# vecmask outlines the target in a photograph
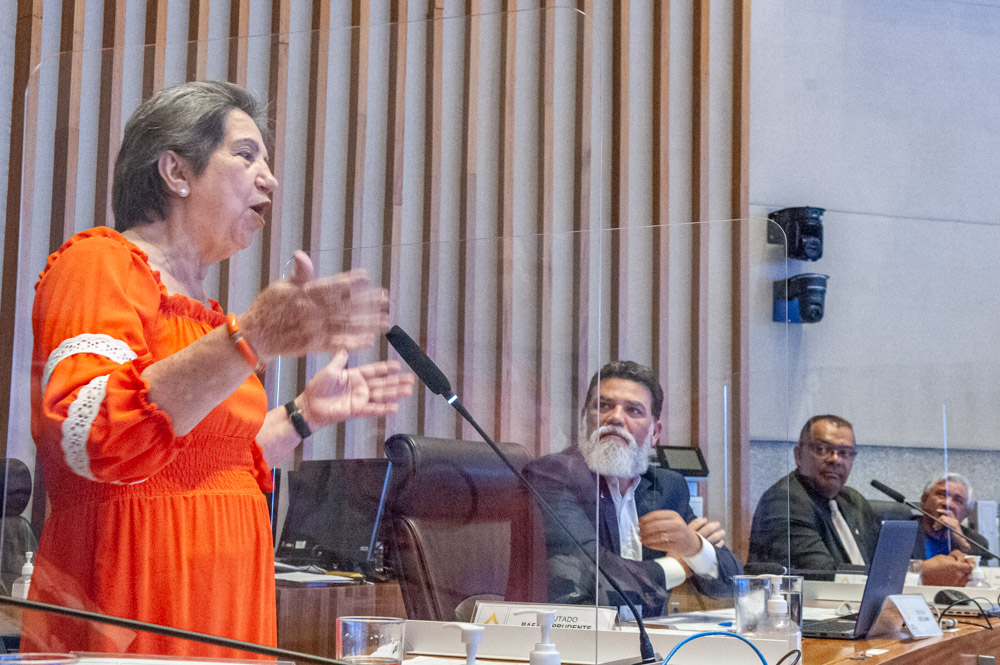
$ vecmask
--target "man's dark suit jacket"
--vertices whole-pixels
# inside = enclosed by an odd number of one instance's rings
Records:
[[[796,470],[776,483],[765,492],[757,506],[752,523],[748,562],[770,562],[802,570],[830,570],[830,575],[805,575],[814,578],[832,578],[832,571],[850,566],[850,559],[835,530],[827,497],[821,494],[808,479]],[[852,531],[864,558],[869,564],[873,555],[880,525],[877,517],[865,498],[855,490],[845,486],[836,497],[838,507]]]
[[[973,546],[970,549],[969,554],[982,556],[981,563],[986,561],[992,557],[983,551],[989,547],[987,539],[977,532],[967,527],[961,526],[962,532],[970,542],[980,545],[983,549]],[[926,535],[922,526],[918,528],[912,558],[921,560],[926,558]],[[923,515],[917,515],[912,518],[919,521]]]
[[[643,561],[626,560],[620,556],[620,536],[614,504],[604,480],[600,479],[600,522],[598,526],[595,511],[595,493],[598,489],[598,478],[588,467],[578,447],[573,448],[534,460],[525,467],[524,474],[592,556],[595,552],[596,534],[600,533],[600,565],[622,588],[633,602],[641,603],[643,616],[656,616],[663,613],[670,591],[666,589],[663,569],[654,559],[665,556],[662,552],[643,548]],[[550,603],[594,603],[594,568],[558,526],[546,515]],[[651,466],[642,476],[635,492],[637,514],[641,516],[654,510],[667,509],[677,511],[688,523],[695,518],[689,504],[689,492],[686,482],[679,473]],[[716,548],[719,576],[716,580],[692,575],[692,581],[699,592],[712,596],[724,596],[732,593],[732,577],[742,572],[741,562],[726,548]],[[624,604],[602,579],[598,603],[617,607]]]

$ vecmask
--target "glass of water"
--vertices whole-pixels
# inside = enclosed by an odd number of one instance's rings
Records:
[[[766,605],[772,583],[770,576],[739,575],[734,577],[735,631],[740,634],[747,635],[752,635],[763,629],[767,616]]]
[[[336,659],[359,665],[400,665],[404,652],[404,619],[389,617],[354,616],[337,618],[336,649]]]

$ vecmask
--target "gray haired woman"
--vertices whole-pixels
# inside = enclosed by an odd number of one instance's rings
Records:
[[[308,256],[296,252],[294,276],[264,288],[245,312],[227,314],[203,292],[208,267],[248,246],[263,224],[277,182],[268,165],[263,113],[250,94],[230,83],[196,82],[164,90],[142,104],[128,122],[116,166],[112,197],[118,231],[101,226],[75,235],[50,257],[37,285],[33,314],[32,430],[52,507],[42,531],[30,599],[270,645],[276,644],[272,540],[263,491],[270,488],[270,467],[314,430],[352,417],[385,415],[396,410],[398,400],[412,392],[413,378],[392,361],[347,368],[348,350],[369,345],[388,324],[388,299],[384,290],[372,288],[361,271],[315,280]],[[246,657],[229,650],[30,612],[24,621],[23,649],[34,651],[86,651]],[[276,356],[301,356],[313,352],[332,352],[333,358],[291,403],[268,411],[265,392],[255,373]]]

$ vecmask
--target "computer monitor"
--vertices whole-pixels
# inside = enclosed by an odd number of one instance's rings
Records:
[[[315,565],[324,569],[358,572],[368,575],[373,573],[373,558],[388,488],[390,464],[388,459],[339,459],[303,461],[298,471],[288,473],[289,504],[276,555],[278,561],[298,566]]]

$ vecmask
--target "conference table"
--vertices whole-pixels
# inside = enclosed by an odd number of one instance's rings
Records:
[[[888,637],[854,641],[807,638],[803,640],[803,665],[854,665],[860,662],[876,665],[986,665],[992,661],[979,661],[979,655],[1000,658],[1000,621],[994,621],[999,628],[989,631],[981,619],[968,619],[958,624],[956,632],[947,632],[941,637],[915,640],[902,633]],[[278,646],[330,657],[334,657],[335,641],[333,625],[337,616],[349,614],[376,614],[386,616],[406,616],[397,584],[341,586],[325,589],[279,589],[278,608]],[[885,652],[865,657],[871,649]]]
[[[976,626],[959,622],[957,632],[946,632],[943,636],[916,640],[903,635],[855,641],[820,639],[803,639],[803,656],[805,665],[855,665],[860,662],[876,665],[991,665],[1000,654],[1000,629],[988,630],[982,620],[975,620]],[[863,658],[858,654],[865,654],[870,650],[884,650],[884,653]],[[978,656],[986,656],[995,659],[980,661]]]

